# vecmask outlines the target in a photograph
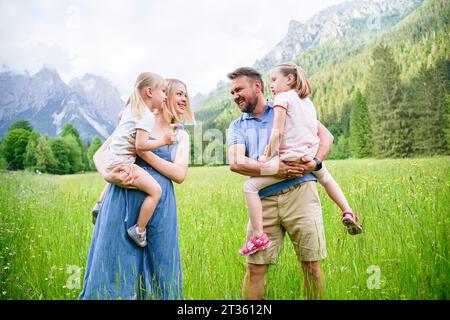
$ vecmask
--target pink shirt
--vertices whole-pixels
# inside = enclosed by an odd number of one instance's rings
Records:
[[[315,108],[312,102],[309,98],[301,99],[293,89],[279,94],[275,98],[273,106],[280,106],[287,110],[284,132],[280,146],[280,160],[296,160],[306,155],[314,157],[317,152],[319,143],[317,117]]]

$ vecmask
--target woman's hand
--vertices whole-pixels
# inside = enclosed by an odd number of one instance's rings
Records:
[[[123,188],[129,188],[133,186],[134,179],[133,174],[133,165],[128,166],[128,168],[122,167],[124,166],[119,165],[112,170],[104,176],[104,179],[108,182],[119,186]]]

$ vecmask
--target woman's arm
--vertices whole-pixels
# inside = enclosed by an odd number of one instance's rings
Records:
[[[95,153],[93,157],[93,161],[98,172],[104,177],[106,176],[106,171],[104,165],[104,159],[105,153],[112,140],[112,136],[111,135]]]
[[[97,170],[107,182],[115,184],[122,187],[131,187],[133,183],[134,179],[133,177],[132,166],[129,166],[126,170],[121,166],[116,167],[108,173],[106,171],[104,165],[104,159],[105,153],[112,140],[111,135],[100,148],[96,152],[93,157],[93,160]]]
[[[173,181],[177,183],[182,183],[186,176],[188,167],[190,150],[189,136],[185,130],[179,130],[179,140],[178,145],[176,151],[175,161],[173,162],[167,161],[161,158],[150,151],[141,151],[137,150],[137,155],[159,172]]]

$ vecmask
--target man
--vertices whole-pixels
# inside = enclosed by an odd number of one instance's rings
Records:
[[[260,176],[272,171],[272,175],[286,180],[270,186],[260,191],[263,209],[263,227],[272,242],[272,246],[265,250],[257,252],[247,257],[247,271],[244,277],[242,292],[244,299],[261,299],[264,294],[265,275],[270,264],[275,264],[283,245],[284,233],[288,232],[303,270],[305,293],[308,299],[324,299],[324,281],[320,266],[320,260],[324,259],[327,254],[326,250],[321,207],[316,187],[316,178],[311,172],[320,169],[321,163],[332,149],[333,137],[325,127],[319,122],[319,133],[320,143],[318,151],[314,159],[307,162],[280,162],[280,166],[274,170],[267,166],[270,164],[257,161],[258,156],[262,155],[269,140],[273,122],[274,114],[271,102],[267,102],[264,96],[264,85],[260,74],[253,68],[244,67],[237,69],[228,75],[231,81],[230,92],[243,114],[230,124],[228,142],[229,148],[228,152],[231,171],[248,176]],[[250,223],[246,236],[251,234]]]

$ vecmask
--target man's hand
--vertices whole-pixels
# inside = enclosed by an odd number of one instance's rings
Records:
[[[290,161],[286,161],[285,164],[290,166],[294,166],[303,174],[309,173],[315,171],[317,165],[313,158],[309,156],[305,156],[299,161],[294,162]]]
[[[297,178],[303,176],[303,169],[301,169],[301,164],[297,162],[289,162],[280,161],[279,164],[279,168],[278,172],[275,176],[275,177],[283,179],[292,179]]]
[[[133,174],[133,165],[131,165],[127,168],[126,169],[122,166],[119,165],[112,170],[107,174],[103,178],[108,182],[119,186],[125,188],[129,188],[133,186],[134,179]]]

